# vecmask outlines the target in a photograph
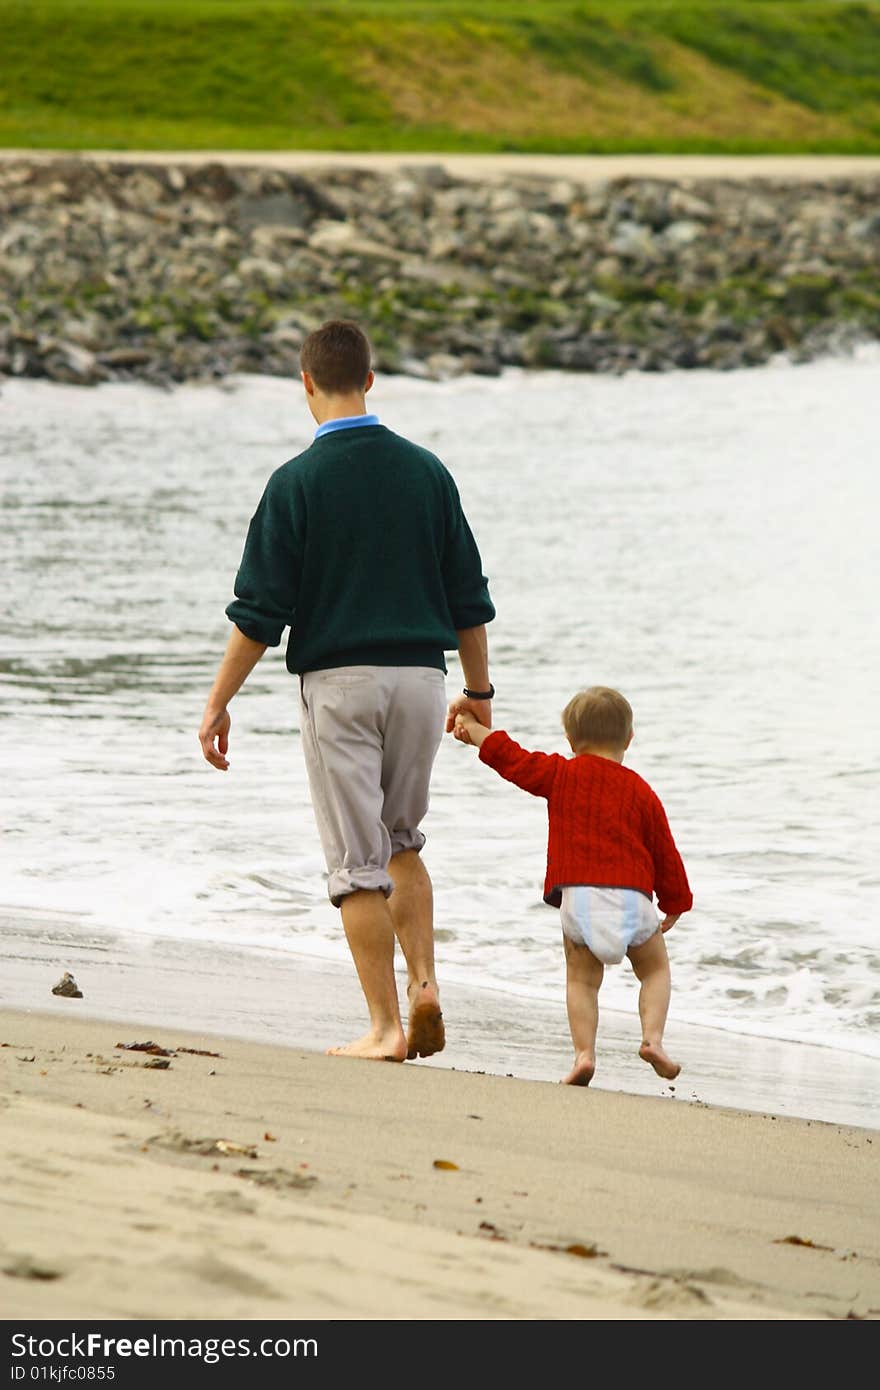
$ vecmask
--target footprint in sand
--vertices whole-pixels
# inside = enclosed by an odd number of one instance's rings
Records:
[[[645,1285],[638,1286],[629,1301],[637,1306],[647,1309],[680,1309],[690,1306],[711,1304],[709,1296],[693,1284],[683,1284],[673,1281],[656,1279]]]
[[[210,1254],[206,1254],[199,1260],[189,1265],[189,1270],[200,1279],[224,1289],[255,1298],[276,1299],[280,1297],[279,1292],[266,1283]]]
[[[233,1190],[210,1194],[205,1201],[206,1205],[234,1215],[255,1215],[258,1210],[257,1204],[247,1199],[239,1192]]]
[[[256,1146],[226,1139],[209,1137],[199,1138],[191,1138],[178,1131],[173,1131],[153,1136],[146,1142],[179,1153],[189,1153],[202,1156],[245,1157],[253,1159],[260,1157]]]
[[[277,1190],[294,1189],[305,1190],[316,1184],[318,1180],[316,1176],[299,1173],[279,1168],[269,1170],[251,1169],[242,1168],[236,1171],[236,1176],[255,1182],[259,1185],[273,1188]]]

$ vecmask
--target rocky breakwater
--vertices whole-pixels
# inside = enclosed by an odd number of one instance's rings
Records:
[[[335,168],[309,178],[273,169],[219,165],[106,163],[72,158],[0,163],[0,373],[82,383],[135,378],[159,384],[237,373],[296,374],[302,336],[330,316],[355,317],[368,328],[382,370],[436,378],[463,372],[496,373],[508,365],[602,372],[753,365],[782,352],[802,361],[880,336],[880,180],[818,182],[614,180],[597,187],[534,176],[482,183],[452,178],[441,166],[403,167],[394,174]]]

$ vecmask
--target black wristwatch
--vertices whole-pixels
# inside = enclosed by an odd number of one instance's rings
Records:
[[[475,700],[490,700],[494,698],[495,694],[495,687],[491,683],[487,691],[475,691],[468,688],[463,688],[463,693],[467,698]]]

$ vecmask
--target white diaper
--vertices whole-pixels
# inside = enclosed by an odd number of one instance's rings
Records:
[[[658,930],[659,918],[653,903],[646,895],[635,889],[576,885],[562,888],[561,915],[563,932],[574,943],[586,946],[603,963],[619,963],[629,948],[643,945]]]

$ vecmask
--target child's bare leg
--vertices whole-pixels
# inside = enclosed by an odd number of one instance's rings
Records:
[[[627,954],[640,984],[639,1011],[642,1027],[642,1043],[639,1050],[640,1058],[651,1064],[656,1073],[665,1079],[672,1080],[679,1074],[681,1066],[669,1058],[663,1048],[663,1038],[670,998],[671,980],[667,950],[663,934],[659,930],[640,947],[630,948]]]
[[[595,1048],[598,1024],[598,992],[604,976],[604,966],[585,945],[579,945],[563,935],[566,960],[566,987],[567,1009],[571,1035],[575,1050],[575,1061],[571,1071],[564,1079],[564,1084],[587,1086],[593,1078],[595,1067]]]

